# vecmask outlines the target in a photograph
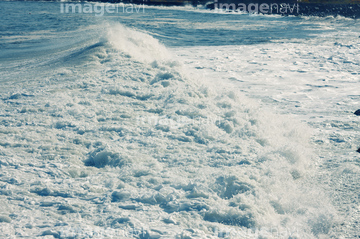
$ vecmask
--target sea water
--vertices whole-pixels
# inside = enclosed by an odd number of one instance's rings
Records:
[[[360,21],[341,17],[294,17],[210,11],[200,7],[154,7],[126,4],[110,5],[118,11],[101,11],[101,6],[94,3],[77,3],[82,7],[88,7],[86,11],[65,11],[65,2],[1,2],[0,70],[0,238],[33,238],[41,236],[48,238],[260,238],[355,238],[360,236],[360,158],[356,150],[360,146],[359,118],[352,113],[360,107],[360,39]]]

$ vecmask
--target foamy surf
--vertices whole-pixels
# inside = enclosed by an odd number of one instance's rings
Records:
[[[277,115],[238,92],[229,90],[228,85],[219,82],[215,85],[202,76],[194,74],[187,69],[187,64],[176,58],[172,52],[148,34],[118,24],[105,24],[106,38],[93,45],[78,48],[63,58],[57,70],[42,72],[41,78],[32,73],[33,80],[1,93],[1,141],[2,195],[3,215],[0,220],[12,224],[1,224],[2,236],[11,237],[15,231],[23,236],[52,236],[58,238],[84,237],[141,238],[316,238],[331,234],[331,229],[337,222],[337,215],[321,188],[313,181],[317,159],[309,143],[311,130],[308,126],[289,117]],[[70,61],[74,68],[64,67]]]

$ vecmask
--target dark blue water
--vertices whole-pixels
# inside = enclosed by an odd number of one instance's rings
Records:
[[[54,46],[63,47],[66,40],[66,44],[74,44],[74,34],[79,42],[87,38],[101,37],[99,32],[86,28],[105,22],[119,22],[126,26],[147,32],[157,38],[164,44],[171,47],[182,46],[209,46],[259,44],[287,39],[301,39],[310,38],[322,33],[324,29],[319,29],[318,24],[298,17],[280,17],[243,14],[217,14],[205,9],[195,9],[183,11],[179,11],[163,8],[141,8],[139,13],[116,13],[110,14],[105,12],[104,16],[95,16],[95,14],[75,13],[60,13],[60,3],[52,2],[0,2],[1,11],[0,40],[1,51],[0,58],[20,57],[16,53],[21,54],[28,52],[51,50]]]

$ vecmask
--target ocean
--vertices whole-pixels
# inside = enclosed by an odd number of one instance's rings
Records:
[[[289,239],[320,238],[360,238],[360,159],[357,150],[360,146],[359,119],[354,113],[360,106],[360,21],[348,18],[266,15],[208,10],[201,6],[168,7],[121,4],[1,1],[0,10],[0,238],[7,238],[224,238]]]

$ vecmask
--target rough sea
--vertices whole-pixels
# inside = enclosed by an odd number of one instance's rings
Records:
[[[81,3],[82,12],[65,12],[65,2],[3,2],[0,8],[0,238],[176,238],[180,239],[205,238],[254,238],[259,239],[360,238],[360,154],[356,152],[360,145],[360,117],[353,114],[360,106],[360,21],[342,17],[299,17],[211,11],[201,7],[163,7],[113,4],[108,11],[101,12],[101,6],[94,3]]]

